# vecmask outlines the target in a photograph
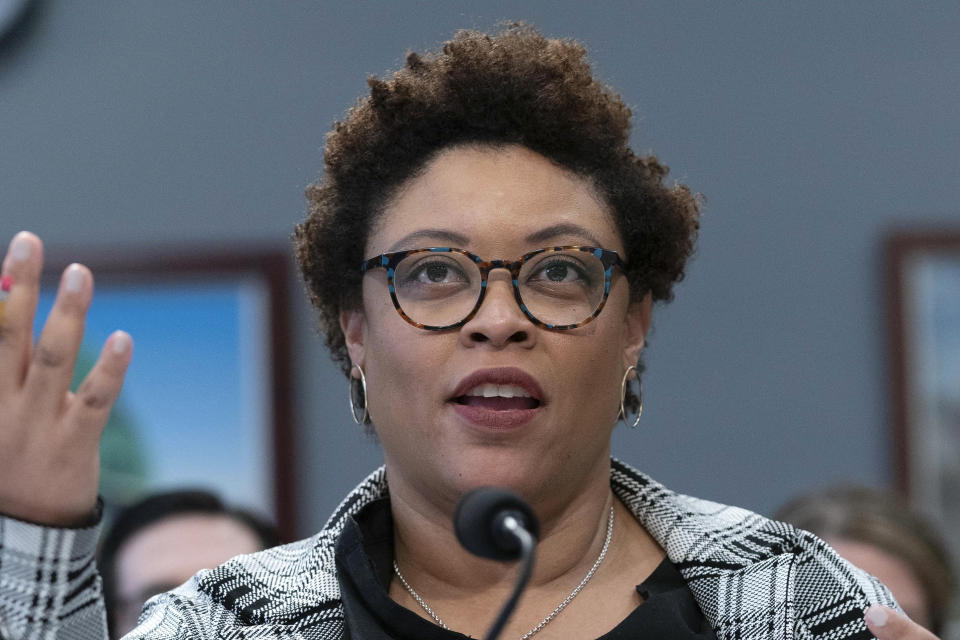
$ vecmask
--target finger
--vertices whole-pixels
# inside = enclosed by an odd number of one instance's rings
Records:
[[[914,622],[904,615],[890,608],[874,605],[866,609],[865,621],[869,629],[878,640],[938,640],[935,635]]]
[[[0,270],[0,278],[9,290],[0,304],[0,396],[22,386],[26,374],[33,334],[32,328],[39,292],[39,280],[43,259],[43,247],[38,237],[25,231],[14,235]]]
[[[117,331],[110,336],[101,351],[99,359],[71,399],[66,415],[68,421],[76,424],[78,429],[98,441],[109,414],[121,390],[126,372],[132,356],[132,340],[128,333]]]
[[[92,276],[87,268],[78,264],[72,264],[63,272],[57,297],[31,358],[24,388],[28,405],[40,414],[55,415],[62,409],[63,399],[71,381],[76,358],[82,339],[87,311],[92,294],[93,284]]]

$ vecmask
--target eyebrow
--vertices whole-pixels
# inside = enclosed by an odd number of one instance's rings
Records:
[[[426,239],[437,240],[448,243],[450,246],[459,247],[464,247],[468,244],[469,240],[466,236],[449,230],[437,229],[423,229],[408,234],[392,245],[387,252],[394,252],[399,250],[416,248],[411,246],[414,241]]]
[[[441,229],[423,229],[415,231],[404,236],[390,247],[387,252],[410,249],[415,241],[426,240],[445,242],[451,246],[463,248],[469,244],[469,238],[462,234],[449,230]],[[558,223],[532,233],[525,237],[526,243],[545,243],[553,239],[563,236],[579,236],[593,246],[600,246],[599,240],[585,228],[572,223]]]
[[[578,236],[586,240],[593,246],[601,246],[596,237],[583,227],[572,223],[560,223],[545,228],[528,235],[525,239],[527,243],[537,243],[546,242],[552,239],[562,236]]]

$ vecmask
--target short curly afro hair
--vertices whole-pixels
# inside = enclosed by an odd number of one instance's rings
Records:
[[[405,66],[385,79],[369,78],[370,94],[357,102],[327,136],[323,177],[308,188],[309,214],[294,232],[295,251],[312,302],[319,312],[321,328],[333,358],[348,376],[351,367],[339,321],[340,309],[356,309],[361,302],[361,264],[370,227],[398,188],[424,168],[440,151],[458,145],[523,145],[591,182],[609,206],[626,249],[627,274],[632,298],[639,300],[649,292],[655,301],[670,300],[673,284],[683,278],[685,262],[692,252],[699,224],[699,199],[684,185],[664,185],[668,169],[653,156],[638,156],[627,146],[631,112],[617,93],[593,78],[583,46],[573,41],[545,38],[531,27],[517,23],[494,35],[462,30],[438,52],[421,55],[408,53]]]

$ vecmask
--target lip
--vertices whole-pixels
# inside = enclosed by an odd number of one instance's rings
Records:
[[[484,384],[513,385],[519,386],[542,405],[545,404],[543,390],[535,378],[518,367],[501,367],[495,368],[480,369],[468,375],[459,382],[449,399],[453,400],[464,395],[476,386]]]
[[[471,423],[479,427],[497,431],[506,431],[519,427],[533,419],[546,405],[542,388],[534,377],[517,367],[502,367],[477,370],[461,380],[448,400],[457,413]],[[456,399],[462,396],[475,387],[484,384],[515,385],[521,388],[540,403],[536,408],[528,409],[493,410],[485,407],[464,405],[456,402]]]

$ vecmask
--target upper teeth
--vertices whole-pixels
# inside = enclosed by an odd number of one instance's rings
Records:
[[[501,385],[489,383],[479,385],[471,389],[466,395],[488,397],[503,397],[507,398],[516,397],[531,397],[531,395],[522,388],[516,385]]]

